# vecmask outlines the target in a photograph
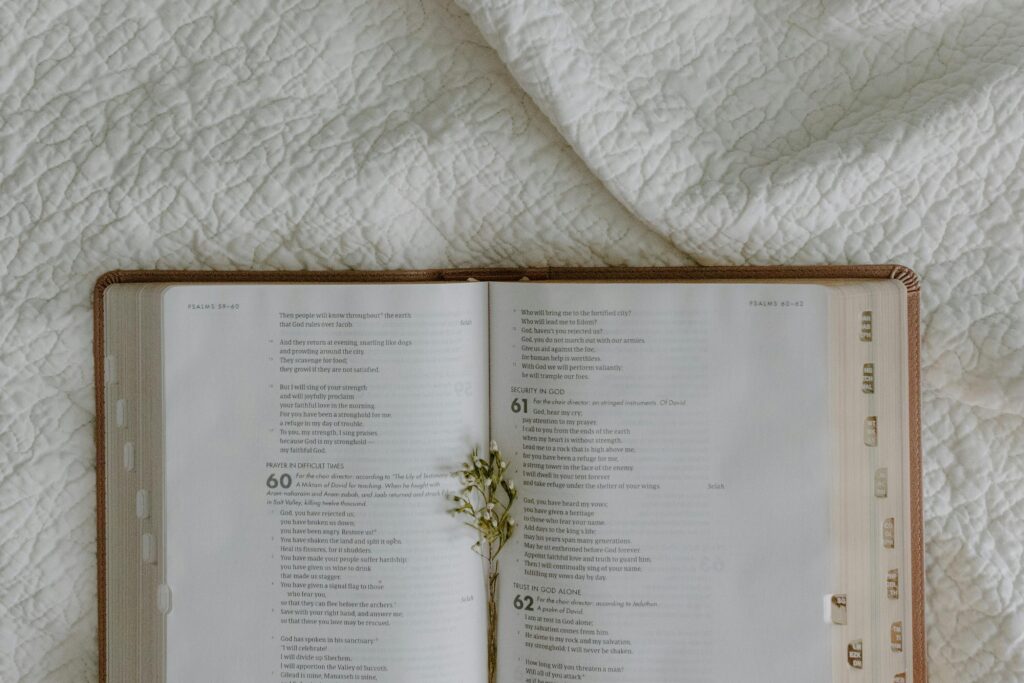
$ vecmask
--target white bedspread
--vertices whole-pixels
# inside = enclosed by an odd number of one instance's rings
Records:
[[[464,9],[440,0],[132,2],[128,0],[0,1],[0,681],[96,681],[94,469],[90,291],[96,276],[112,268],[386,268],[470,265],[903,262],[923,276],[923,366],[928,615],[931,680],[941,683],[1024,682],[1024,166],[1024,7],[1014,2],[714,0],[605,2],[462,0]]]

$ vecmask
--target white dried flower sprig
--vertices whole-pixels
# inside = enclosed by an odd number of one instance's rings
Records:
[[[488,683],[496,683],[498,586],[499,569],[498,555],[513,534],[516,522],[509,514],[518,494],[513,481],[507,478],[509,464],[502,457],[496,443],[491,440],[487,457],[482,458],[475,447],[460,470],[453,474],[459,478],[462,489],[450,497],[455,506],[448,511],[455,516],[462,518],[463,523],[477,531],[478,538],[471,548],[487,561],[487,631],[488,653]]]
[[[450,497],[455,506],[448,512],[462,519],[464,524],[476,530],[479,536],[472,549],[490,562],[494,561],[504,546],[512,536],[515,528],[515,521],[509,514],[518,494],[512,479],[506,479],[508,463],[501,455],[496,443],[491,441],[487,457],[480,457],[478,449],[474,449],[460,470],[454,473],[463,486],[459,492]]]

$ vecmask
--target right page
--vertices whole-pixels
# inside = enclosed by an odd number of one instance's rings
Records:
[[[827,288],[815,285],[608,283],[595,284],[491,283],[490,288],[491,434],[508,458],[521,496],[514,513],[520,529],[502,556],[499,607],[499,679],[501,683],[685,681],[831,681],[829,625],[823,619],[823,596],[831,592],[829,495],[831,491]]]

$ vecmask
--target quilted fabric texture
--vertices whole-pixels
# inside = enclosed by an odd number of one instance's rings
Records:
[[[933,682],[1022,682],[1024,675],[1024,235],[1018,223],[1024,204],[1024,13],[1018,3],[863,0],[836,3],[733,0],[602,2],[461,0],[463,7],[437,0],[131,2],[127,0],[0,1],[0,681],[91,682],[97,680],[90,287],[98,275],[113,268],[386,268],[471,265],[903,262],[923,275],[923,367],[929,661]]]

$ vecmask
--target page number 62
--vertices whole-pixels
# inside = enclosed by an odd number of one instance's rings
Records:
[[[516,610],[534,611],[534,598],[528,595],[524,596],[517,594],[514,599],[513,604]]]

